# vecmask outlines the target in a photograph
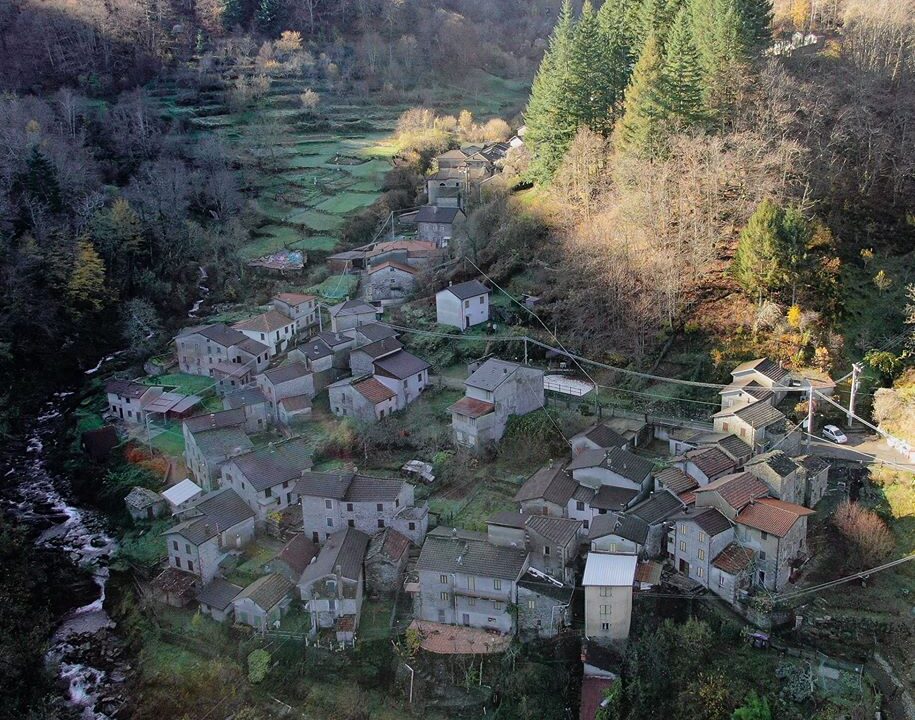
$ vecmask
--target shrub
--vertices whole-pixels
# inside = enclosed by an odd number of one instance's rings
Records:
[[[262,649],[256,649],[249,654],[247,659],[248,667],[248,675],[249,681],[255,684],[262,682],[265,678],[269,670],[271,656],[268,652]]]
[[[852,546],[848,556],[850,563],[857,567],[865,568],[877,565],[887,558],[896,546],[888,525],[874,512],[863,507],[859,504],[845,501],[837,509],[832,519],[833,524]]]

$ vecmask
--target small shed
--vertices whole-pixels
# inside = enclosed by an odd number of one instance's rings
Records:
[[[403,573],[409,554],[409,550],[412,544],[410,539],[389,526],[382,532],[377,534],[371,538],[366,555],[365,564],[366,580],[368,592],[373,595],[389,596],[394,594],[401,581]]]
[[[280,422],[286,425],[290,425],[306,419],[310,417],[312,412],[312,405],[311,400],[307,394],[302,394],[285,398],[279,401],[278,406],[278,414]]]
[[[157,600],[174,607],[185,607],[193,598],[200,579],[197,575],[169,566],[158,575],[152,582],[152,587]]]
[[[125,504],[128,511],[134,521],[150,521],[162,516],[168,512],[168,504],[161,494],[144,487],[135,486],[125,498]]]
[[[293,584],[279,573],[272,573],[258,579],[243,589],[232,602],[236,623],[246,624],[263,631],[274,625],[278,624],[290,605]]]
[[[263,570],[268,573],[276,573],[282,575],[292,583],[297,583],[306,568],[318,553],[318,546],[302,533],[298,533],[286,543],[280,552],[263,566]]]
[[[199,604],[200,613],[212,617],[215,621],[223,622],[231,617],[233,607],[232,602],[242,591],[241,587],[233,584],[220,577],[216,577],[198,591],[196,598]]]
[[[162,494],[173,514],[187,509],[192,506],[195,502],[203,493],[202,488],[191,480],[187,478],[164,491]]]

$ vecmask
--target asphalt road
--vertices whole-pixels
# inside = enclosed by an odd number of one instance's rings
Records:
[[[821,456],[860,462],[864,464],[870,464],[876,462],[884,462],[915,472],[915,463],[889,446],[881,436],[862,432],[846,431],[849,440],[847,444],[839,445],[821,438],[810,438],[810,452]]]

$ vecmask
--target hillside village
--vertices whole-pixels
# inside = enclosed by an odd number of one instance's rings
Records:
[[[333,304],[300,288],[279,292],[261,313],[229,324],[218,322],[187,327],[173,339],[173,354],[148,377],[110,380],[106,385],[108,426],[90,434],[116,433],[150,445],[170,433],[182,440],[165,488],[134,487],[124,502],[138,527],[155,526],[163,558],[148,576],[148,591],[156,601],[260,634],[298,633],[306,643],[344,653],[361,641],[369,606],[390,612],[390,632],[409,636],[423,652],[443,656],[502,655],[512,642],[577,637],[582,645],[581,719],[592,720],[617,677],[631,627],[649,597],[714,598],[746,625],[748,636],[768,645],[770,632],[785,623],[774,604],[806,584],[804,571],[816,549],[809,539],[811,515],[844,497],[851,486],[835,479],[833,454],[789,417],[800,402],[818,407],[828,401],[836,383],[789,370],[764,357],[733,366],[730,383],[719,389],[720,407],[701,421],[651,416],[589,403],[599,392],[584,367],[563,348],[529,358],[527,336],[519,336],[507,357],[497,349],[453,372],[410,351],[414,333],[437,332],[453,344],[497,334],[495,298],[504,293],[480,274],[442,285],[422,303],[429,321],[414,329],[390,322],[391,310],[417,300],[416,276],[455,264],[450,258],[462,241],[462,201],[493,176],[512,144],[454,149],[438,157],[428,180],[429,203],[402,221],[410,233],[326,258],[330,271],[359,279],[353,296]],[[497,471],[519,474],[518,484],[496,504],[500,509],[464,525],[438,501],[442,458],[457,464],[451,474],[494,457],[513,422],[555,406],[566,451],[533,471],[502,461]],[[333,461],[320,451],[314,429],[345,422],[361,433],[383,434],[396,417],[429,402],[436,405],[427,421],[441,425],[449,443],[434,454],[409,459],[398,472],[366,456]],[[181,391],[182,378],[200,378],[196,392]],[[505,299],[532,313],[529,297]],[[514,357],[523,342],[524,359]]]

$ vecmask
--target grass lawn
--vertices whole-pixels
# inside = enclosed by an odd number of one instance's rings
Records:
[[[333,237],[325,235],[316,235],[312,236],[306,236],[295,242],[289,246],[293,249],[299,249],[305,251],[310,251],[329,252],[335,249],[338,243],[337,239]]]
[[[173,524],[170,520],[158,520],[146,526],[132,529],[125,534],[120,542],[116,556],[116,562],[121,561],[143,566],[151,565],[160,561],[167,557],[166,540],[160,535]]]
[[[335,275],[327,278],[321,283],[308,289],[307,292],[321,296],[329,300],[341,300],[348,296],[353,294],[358,286],[359,278],[355,275]]]
[[[377,193],[368,193],[342,192],[319,203],[316,208],[321,211],[334,214],[346,214],[358,209],[366,207],[372,204],[377,197]]]
[[[368,600],[363,604],[360,621],[359,633],[363,640],[379,640],[388,638],[390,634],[389,624],[393,606],[393,599],[380,599],[376,600]]]
[[[339,216],[326,213],[311,209],[297,209],[290,213],[288,221],[294,223],[303,225],[313,230],[320,232],[325,232],[335,230],[340,227],[343,221]]]
[[[144,378],[142,382],[149,385],[158,385],[163,386],[172,391],[185,395],[201,395],[212,391],[213,382],[211,378],[203,376],[180,373],[175,373]]]
[[[185,450],[185,443],[180,422],[167,421],[162,425],[156,425],[164,430],[152,437],[150,442],[157,450],[170,457],[178,458],[183,457]]]

